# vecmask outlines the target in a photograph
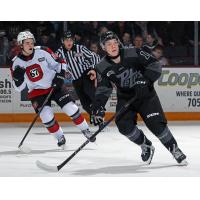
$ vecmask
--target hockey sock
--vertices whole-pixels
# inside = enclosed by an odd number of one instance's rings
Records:
[[[128,138],[128,139],[135,143],[139,145],[145,144],[150,145],[152,144],[151,141],[148,140],[144,134],[142,130],[141,130],[136,127],[135,127],[131,133],[125,136]]]
[[[59,140],[63,134],[63,132],[57,121],[53,118],[50,122],[44,123],[45,127],[48,129],[49,133],[53,135],[57,140]]]
[[[86,121],[82,115],[81,114],[78,107],[77,106],[74,102],[69,102],[69,103],[65,105],[62,109],[68,116],[70,116],[75,125],[82,131],[88,129],[89,129],[89,127]]]
[[[175,139],[172,134],[168,128],[169,127],[166,127],[161,134],[160,133],[158,137],[162,144],[170,151],[172,151],[174,147],[178,146],[177,145],[177,143]]]
[[[59,139],[63,134],[63,132],[57,121],[55,120],[52,108],[49,106],[45,106],[40,114],[40,117],[43,123],[48,130],[50,134],[52,134],[58,141]]]
[[[79,110],[72,116],[71,117],[75,125],[82,131],[88,129],[89,129],[89,127],[86,121],[79,111]]]
[[[59,141],[62,136],[63,136],[63,132],[61,128],[61,127],[58,129],[59,130],[53,133],[50,134],[52,135]]]

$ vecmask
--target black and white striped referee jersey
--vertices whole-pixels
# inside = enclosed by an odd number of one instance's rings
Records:
[[[94,67],[100,60],[100,56],[86,48],[85,46],[77,44],[74,44],[71,50],[69,50],[65,49],[63,45],[56,51],[56,53],[60,58],[65,60],[67,62],[68,66],[67,70],[71,73],[73,80],[76,80],[80,78],[84,72],[91,68],[95,68]]]

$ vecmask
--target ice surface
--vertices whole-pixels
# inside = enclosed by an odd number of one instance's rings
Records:
[[[58,173],[52,173],[41,170],[35,164],[36,160],[39,160],[49,165],[54,166],[58,165],[74,152],[85,140],[85,138],[75,126],[66,123],[62,125],[67,142],[67,149],[63,151],[58,148],[56,144],[56,140],[50,135],[47,132],[43,126],[37,125],[33,128],[24,143],[24,144],[32,149],[32,153],[26,154],[19,151],[17,147],[25,133],[29,124],[0,124],[0,176],[5,177],[42,177],[55,176],[64,177],[73,176],[86,177],[93,176],[100,177],[98,176],[109,177],[116,176],[131,177],[136,176],[143,177],[158,177],[162,176],[183,177],[193,177],[200,176],[200,122],[175,122],[169,123],[169,127],[178,142],[179,146],[188,158],[189,165],[184,167],[178,166],[175,160],[172,156],[162,145],[159,141],[143,124],[139,124],[139,126],[153,143],[155,147],[155,153],[151,165],[145,165],[140,158],[141,148],[129,141],[127,138],[120,134],[114,124],[111,125],[107,131],[100,133],[97,137],[96,143],[90,143],[82,150],[67,164]],[[92,131],[96,131],[96,127],[92,127]]]

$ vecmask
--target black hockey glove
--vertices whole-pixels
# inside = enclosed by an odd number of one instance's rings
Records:
[[[65,75],[65,71],[63,70],[62,69],[60,73],[56,73],[54,78],[52,82],[52,86],[56,89],[57,89],[61,88],[64,83]]]
[[[24,75],[26,71],[25,68],[23,68],[19,66],[17,66],[13,72],[13,79],[15,83],[15,84],[18,88],[24,81]]]
[[[103,119],[105,115],[105,109],[102,105],[100,108],[94,108],[92,109],[92,113],[90,117],[90,123],[95,125],[96,126],[102,123],[103,121]]]
[[[146,97],[147,96],[148,96],[150,89],[149,91],[150,84],[149,80],[146,79],[142,77],[137,79],[136,79],[134,87],[135,92],[138,99],[142,99]]]

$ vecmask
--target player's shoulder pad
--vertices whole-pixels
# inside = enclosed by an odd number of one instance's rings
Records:
[[[104,58],[106,57],[102,58],[100,62],[96,65],[95,64],[95,68],[101,75],[107,68],[113,66]]]
[[[12,63],[14,63],[14,62],[18,57],[19,56],[15,56],[12,60]]]
[[[124,52],[124,57],[128,58],[129,57],[138,57],[138,55],[136,51],[136,48],[134,47],[129,47],[131,48],[126,48],[122,49]]]
[[[42,50],[47,52],[51,54],[54,53],[51,49],[45,46],[35,46],[34,49],[37,50]]]
[[[35,46],[34,49],[37,50],[42,50],[48,53],[53,57],[55,61],[60,62],[60,60],[56,54],[55,54],[53,50],[52,51],[49,47],[43,46]]]

